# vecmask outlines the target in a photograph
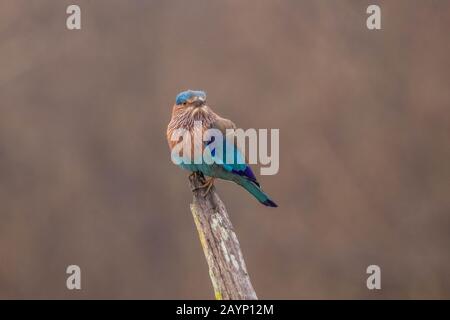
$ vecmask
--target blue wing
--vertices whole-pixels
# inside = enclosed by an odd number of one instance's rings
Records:
[[[231,121],[224,119],[220,122],[218,121],[212,125],[212,128],[217,128],[223,133],[222,146],[222,150],[217,150],[217,144],[213,143],[215,140],[214,136],[208,141],[206,143],[206,148],[209,149],[211,157],[216,164],[222,167],[227,171],[240,176],[245,177],[259,186],[259,184],[250,166],[246,164],[246,161],[240,149],[236,146],[235,139],[230,140],[225,137],[225,128],[234,128],[234,125]],[[228,153],[232,152],[232,154]]]

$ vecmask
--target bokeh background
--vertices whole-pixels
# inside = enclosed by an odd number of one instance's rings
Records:
[[[331,1],[245,1],[117,1],[105,0],[49,1],[1,0],[0,6],[0,298],[89,298],[190,299],[213,298],[207,267],[189,208],[191,197],[186,173],[172,165],[164,135],[176,93],[189,88],[207,90],[209,104],[220,114],[233,120],[242,128],[280,128],[280,170],[278,175],[259,177],[265,189],[280,205],[279,209],[264,208],[239,187],[222,181],[216,184],[234,223],[254,286],[260,298],[289,299],[320,298],[450,298],[450,82],[449,1]],[[382,6],[382,31],[369,31],[366,27],[366,6],[375,3]],[[82,31],[66,30],[66,7],[74,2],[82,7]],[[68,291],[65,286],[67,265],[76,264],[82,268],[82,291]],[[369,291],[366,287],[366,267],[374,263],[382,268],[382,291]]]

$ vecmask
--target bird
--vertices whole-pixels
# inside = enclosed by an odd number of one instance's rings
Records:
[[[236,129],[236,125],[230,120],[222,117],[215,113],[207,104],[205,91],[199,90],[187,90],[177,94],[172,110],[171,120],[168,125],[166,134],[170,151],[174,151],[175,146],[179,143],[183,143],[184,137],[179,140],[173,138],[176,130],[183,130],[188,133],[193,137],[196,130],[201,130],[200,134],[209,129],[217,129],[225,136],[227,129]],[[205,196],[209,193],[214,183],[215,179],[219,179],[231,181],[241,186],[257,199],[262,204],[269,207],[279,207],[276,203],[263,191],[250,166],[246,163],[241,150],[237,147],[235,143],[223,138],[224,150],[226,150],[226,143],[234,143],[234,148],[232,148],[234,159],[242,159],[230,164],[223,161],[215,161],[211,162],[190,160],[177,162],[180,167],[191,172],[191,175],[201,174],[207,177],[206,182],[197,189],[206,189]],[[222,156],[219,156],[214,147],[212,141],[204,141],[196,142],[191,139],[191,152],[196,147],[200,147],[202,151],[207,150],[214,160],[221,160],[217,157],[225,157],[225,151]],[[196,126],[196,121],[201,121],[201,127]],[[204,157],[203,151],[199,156]],[[200,146],[194,145],[200,143]]]

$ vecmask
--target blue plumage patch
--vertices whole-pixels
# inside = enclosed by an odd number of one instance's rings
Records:
[[[194,97],[201,97],[205,99],[206,99],[206,94],[204,91],[186,90],[188,91],[184,91],[178,94],[176,98],[176,105],[178,105],[182,104],[186,102]]]
[[[249,180],[253,182],[259,187],[260,185],[257,180],[253,172],[249,166],[247,166],[246,165],[245,170],[237,170],[233,169],[232,172],[241,176],[247,177]]]

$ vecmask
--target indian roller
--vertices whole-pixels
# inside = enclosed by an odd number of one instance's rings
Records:
[[[184,169],[189,171],[194,175],[200,173],[209,178],[204,185],[199,188],[206,188],[205,195],[209,192],[216,178],[234,182],[241,186],[256,198],[261,203],[266,206],[273,207],[277,207],[277,205],[261,188],[259,183],[249,165],[245,163],[241,150],[238,149],[234,140],[230,142],[225,136],[227,129],[236,129],[235,124],[230,120],[223,118],[214,112],[206,103],[206,93],[202,91],[187,90],[180,93],[176,96],[176,100],[172,110],[172,116],[167,129],[167,138],[170,150],[172,151],[178,143],[183,143],[184,139],[180,142],[173,139],[175,130],[184,130],[190,134],[190,137],[194,137],[195,131],[201,130],[200,135],[208,129],[218,129],[224,137],[223,142],[224,146],[222,156],[218,155],[211,141],[192,141],[196,139],[191,139],[192,149],[196,147],[195,143],[200,143],[201,152],[200,157],[205,157],[204,149],[208,149],[209,153],[213,157],[213,162],[189,160],[191,161],[180,161],[179,166]],[[231,149],[234,154],[234,159],[239,159],[242,161],[214,161],[216,160],[224,160],[216,158],[225,156],[226,151]],[[225,148],[227,143],[234,143],[233,147],[229,149]],[[199,124],[201,120],[201,127],[196,126],[195,123]]]

